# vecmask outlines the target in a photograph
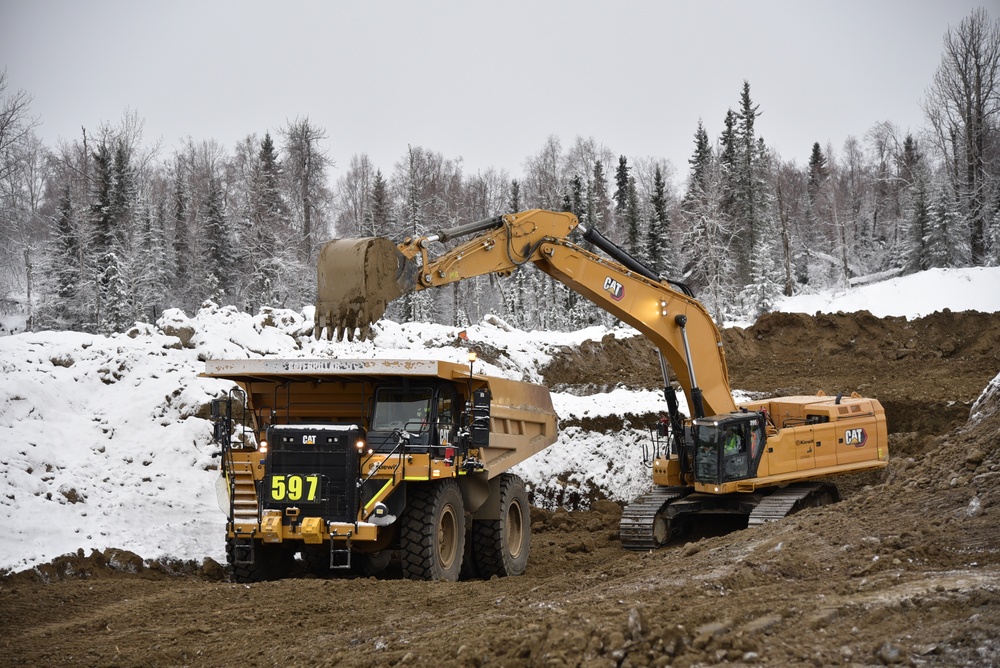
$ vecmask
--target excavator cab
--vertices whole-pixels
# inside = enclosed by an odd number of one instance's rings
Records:
[[[720,484],[755,477],[757,469],[766,441],[765,420],[761,414],[748,412],[721,416],[713,416],[694,420],[692,427],[694,442],[694,470],[696,482],[706,484]]]

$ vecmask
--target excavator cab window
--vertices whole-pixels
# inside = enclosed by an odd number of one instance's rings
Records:
[[[762,418],[757,412],[732,416],[717,416],[695,420],[695,477],[698,482],[716,484],[749,478],[755,474],[765,436]]]

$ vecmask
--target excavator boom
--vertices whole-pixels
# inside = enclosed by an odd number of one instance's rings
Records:
[[[472,223],[402,242],[397,246],[385,238],[329,241],[320,254],[316,332],[348,339],[368,336],[370,327],[384,312],[387,304],[407,292],[445,285],[471,277],[489,274],[508,276],[524,264],[530,263],[646,335],[670,364],[697,415],[725,413],[735,410],[719,331],[700,302],[656,276],[591,229],[584,239],[606,247],[617,256],[615,260],[596,255],[567,239],[579,224],[572,213],[531,210]],[[432,259],[428,254],[429,245],[472,234],[476,236]]]

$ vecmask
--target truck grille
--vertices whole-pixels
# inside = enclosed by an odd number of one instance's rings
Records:
[[[263,499],[265,508],[283,509],[292,506],[298,507],[303,516],[321,516],[327,521],[354,522],[357,512],[357,498],[358,454],[355,444],[364,434],[355,426],[321,425],[274,425],[267,430],[270,447],[267,458],[267,474],[264,479]]]

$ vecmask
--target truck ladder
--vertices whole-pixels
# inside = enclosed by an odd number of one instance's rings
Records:
[[[236,525],[248,525],[252,528],[256,528],[259,518],[259,512],[256,485],[252,470],[252,463],[248,460],[230,460],[228,467],[229,481],[231,496],[231,521],[236,531]]]

